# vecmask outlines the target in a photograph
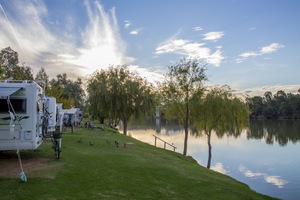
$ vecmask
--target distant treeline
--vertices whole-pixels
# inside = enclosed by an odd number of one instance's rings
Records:
[[[247,99],[247,103],[249,108],[251,112],[251,119],[300,119],[300,94],[285,93],[284,91],[280,90],[275,94],[273,96],[271,92],[265,92],[264,96],[260,97],[261,96],[248,97]]]

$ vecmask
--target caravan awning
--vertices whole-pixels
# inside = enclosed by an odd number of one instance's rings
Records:
[[[7,97],[21,89],[23,88],[21,87],[0,87],[0,96],[2,96]]]

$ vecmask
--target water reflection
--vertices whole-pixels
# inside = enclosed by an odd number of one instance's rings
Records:
[[[230,176],[249,185],[255,191],[282,199],[288,199],[297,200],[300,195],[300,170],[299,172],[300,160],[299,154],[300,146],[300,121],[256,121],[251,123],[250,127],[243,130],[240,135],[224,134],[212,134],[213,157],[211,165],[211,169]],[[183,130],[178,126],[161,124],[158,133],[154,122],[145,126],[130,126],[129,133],[133,137],[144,142],[154,145],[154,134],[177,147],[176,152],[182,154],[184,135]],[[190,134],[188,142],[187,155],[192,156],[200,165],[205,166],[208,158],[208,154],[207,139],[205,135],[194,135]],[[163,143],[157,145],[163,148]]]
[[[300,140],[300,125],[299,121],[293,120],[263,120],[259,121],[252,121],[248,130],[247,134],[247,138],[250,139],[265,139],[266,144],[274,144],[274,142],[278,142],[279,146],[284,146],[290,141],[294,143],[299,142]]]
[[[209,169],[211,169],[218,172],[223,174],[227,174],[228,173],[223,164],[219,162],[218,161],[215,165],[211,166],[211,168]]]
[[[288,182],[287,180],[282,180],[280,176],[269,175],[265,173],[258,172],[254,172],[248,169],[243,165],[240,165],[239,170],[240,172],[244,174],[245,177],[250,178],[263,178],[266,182],[276,186],[279,188],[283,188]]]

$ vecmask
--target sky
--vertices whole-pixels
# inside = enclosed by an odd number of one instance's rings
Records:
[[[19,62],[32,68],[34,75],[43,67],[51,79],[62,73],[67,73],[68,77],[72,79],[80,78],[85,80],[97,70],[106,69],[112,65],[126,65],[132,72],[137,73],[151,82],[160,81],[164,79],[169,67],[184,58],[198,59],[200,65],[208,64],[205,72],[208,79],[204,85],[213,86],[229,85],[233,91],[251,96],[258,95],[262,96],[266,91],[270,91],[274,94],[279,90],[283,90],[287,93],[296,93],[300,87],[299,74],[300,76],[300,0],[153,0],[149,1],[135,0],[39,0],[0,0],[0,49],[10,47],[19,53]]]

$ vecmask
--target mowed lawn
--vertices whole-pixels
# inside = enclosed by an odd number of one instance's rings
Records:
[[[56,161],[50,141],[45,142],[39,149],[39,151],[22,151],[21,153],[23,160],[36,159],[44,159],[44,164],[35,170],[25,169],[28,182],[22,183],[18,173],[14,176],[0,176],[0,200],[25,199],[53,200],[58,199],[145,199],[176,199],[180,200],[205,199],[231,199],[273,199],[253,191],[246,185],[237,181],[232,178],[205,168],[197,164],[193,159],[183,156],[179,153],[154,147],[136,140],[130,137],[110,131],[96,130],[92,130],[84,128],[79,128],[73,133],[70,132],[63,134],[61,158]],[[1,153],[0,160],[3,155],[7,158],[9,156],[16,158],[15,152],[11,153]],[[119,148],[114,143],[118,142]]]

